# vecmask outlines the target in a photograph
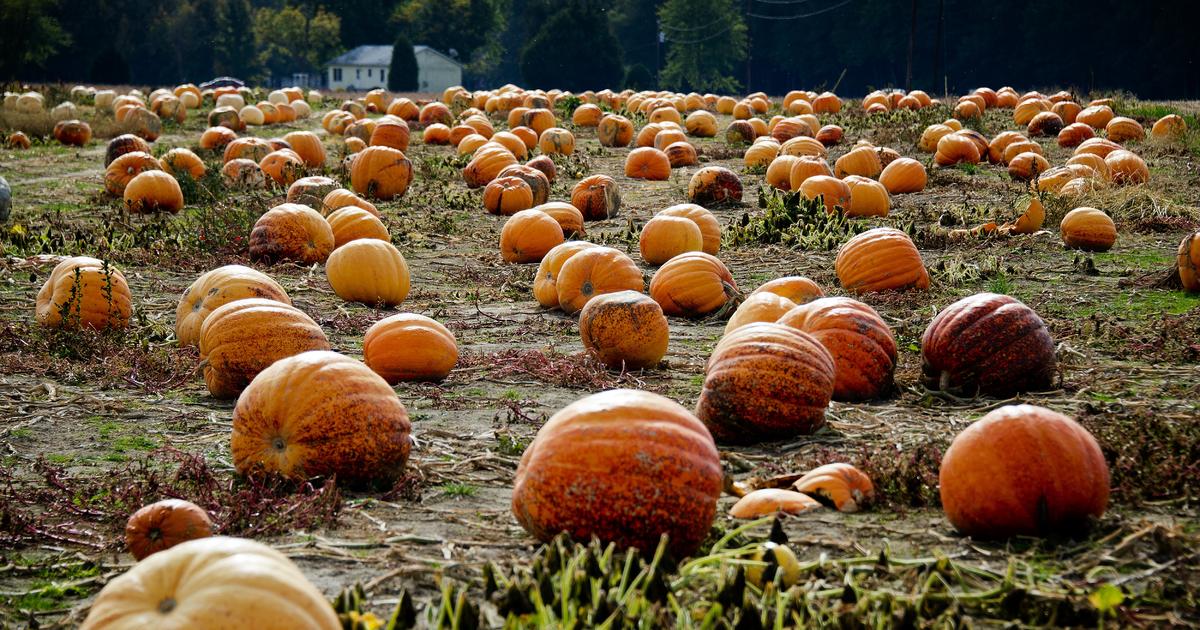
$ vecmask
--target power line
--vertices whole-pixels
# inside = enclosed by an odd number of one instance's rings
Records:
[[[708,36],[692,40],[678,40],[667,37],[666,41],[676,44],[692,44],[699,43],[713,39],[731,30],[732,24],[727,24],[725,28],[719,31],[715,32]]]
[[[758,2],[763,4],[776,5],[795,5],[804,4],[812,0],[751,0],[754,2]]]
[[[850,3],[853,0],[845,0],[832,6],[812,12],[790,16],[771,16],[751,13],[744,14],[749,17],[760,19],[778,21],[786,21],[811,17],[832,11]]]
[[[702,30],[725,21],[723,18],[719,18],[708,23],[699,26],[689,27],[675,27],[665,24],[660,24],[659,27],[661,30],[665,30],[681,32],[693,32]]]

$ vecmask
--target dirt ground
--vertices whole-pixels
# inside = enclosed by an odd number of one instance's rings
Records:
[[[208,397],[193,350],[179,349],[173,337],[174,309],[183,291],[200,273],[224,263],[250,264],[245,247],[254,218],[283,199],[283,191],[237,193],[208,180],[187,189],[188,209],[173,217],[132,217],[102,191],[104,136],[77,150],[38,141],[30,151],[0,150],[0,173],[12,186],[15,211],[0,236],[0,621],[10,626],[73,627],[105,581],[133,565],[120,540],[125,517],[143,502],[178,493],[207,507],[225,533],[255,537],[285,551],[327,595],[362,582],[372,610],[384,615],[404,590],[436,609],[444,580],[476,584],[487,561],[510,573],[529,565],[539,544],[519,527],[510,513],[511,484],[520,454],[549,414],[590,393],[619,386],[651,389],[693,407],[703,382],[703,365],[726,322],[672,319],[668,358],[654,371],[608,373],[583,356],[575,318],[539,308],[530,291],[536,265],[505,265],[496,246],[503,218],[489,215],[458,175],[454,148],[423,145],[413,132],[414,183],[404,198],[379,205],[394,242],[408,260],[414,291],[398,309],[433,316],[455,332],[462,355],[444,383],[397,385],[417,437],[406,478],[389,491],[364,492],[317,483],[297,489],[255,485],[235,478],[229,448],[232,404]],[[1046,229],[1030,236],[952,238],[946,229],[1014,219],[1025,187],[995,165],[931,170],[925,192],[893,196],[889,218],[851,221],[854,231],[886,224],[911,231],[933,279],[930,291],[864,297],[891,325],[900,349],[894,396],[868,404],[831,404],[827,429],[790,442],[721,449],[727,470],[739,479],[800,471],[831,461],[850,461],[872,475],[881,495],[875,507],[854,515],[822,509],[784,522],[801,561],[854,563],[886,554],[894,568],[942,559],[981,575],[1004,576],[1049,608],[1000,610],[959,609],[982,625],[1025,624],[1199,625],[1200,528],[1195,501],[1200,479],[1200,296],[1185,294],[1166,283],[1180,238],[1200,224],[1200,147],[1194,125],[1185,142],[1136,144],[1153,173],[1147,186],[1096,191],[1077,203],[1048,198]],[[1018,398],[1075,416],[1099,438],[1114,478],[1109,512],[1080,540],[983,543],[959,536],[940,513],[936,485],[940,452],[967,423],[1010,400],[949,398],[921,387],[919,338],[933,315],[952,301],[982,291],[1010,293],[1046,319],[1058,345],[1060,372],[1055,390]],[[135,320],[123,335],[47,332],[33,322],[34,297],[55,262],[49,254],[104,257],[124,271],[134,296]],[[586,174],[607,173],[618,180],[624,204],[617,218],[586,225],[588,239],[626,250],[652,275],[637,253],[638,226],[666,206],[684,202],[692,168],[679,168],[663,183],[624,178],[624,149],[601,148],[592,130],[576,129],[577,154],[560,162],[551,198],[566,201],[575,182]],[[344,302],[333,293],[320,266],[278,265],[261,268],[284,286],[296,306],[321,323],[335,350],[360,358],[363,331],[390,312]],[[832,265],[837,246],[809,249],[756,242],[724,246],[720,255],[744,292],[781,275],[807,275],[832,295],[841,293]],[[949,108],[866,117],[849,101],[843,114],[821,117],[846,128],[846,141],[830,150],[830,163],[862,138],[930,164],[915,144],[924,126],[949,117]],[[1064,249],[1056,226],[1065,212],[1081,204],[1103,208],[1115,218],[1120,238],[1109,253],[1085,254]],[[718,139],[693,139],[705,162],[740,172],[746,193],[740,205],[713,209],[727,230],[762,212],[763,176],[745,171],[739,150]],[[338,103],[330,100],[308,120],[251,131],[268,138],[296,129],[317,130],[330,154],[328,174],[349,183],[339,165],[346,146],[320,130],[320,114]],[[154,151],[197,146],[204,110],[166,131]],[[877,568],[877,584],[860,592],[914,594],[923,580]],[[1196,115],[1196,103],[1149,104],[1123,100],[1117,106],[1149,126],[1158,107]],[[1014,126],[1008,110],[988,113],[978,127],[989,136]],[[844,598],[831,605],[844,626],[869,617]],[[721,501],[715,537],[740,525],[723,514],[734,499]],[[1041,139],[1051,164],[1062,164],[1069,152]],[[1106,583],[1120,589],[1120,604],[1097,597]],[[98,130],[114,128],[85,107]],[[760,540],[769,528],[760,524],[745,535]],[[0,130],[23,122],[0,116]],[[214,169],[219,155],[202,155]]]

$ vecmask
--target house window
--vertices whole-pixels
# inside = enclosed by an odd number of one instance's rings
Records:
[[[381,69],[381,76],[380,81],[382,82],[386,82],[386,74],[387,70]]]
[[[361,79],[361,69],[356,69],[356,79]]]
[[[342,81],[342,68],[333,68],[333,81],[338,82]]]
[[[369,79],[372,75],[373,70],[369,68],[368,71],[368,77]]]

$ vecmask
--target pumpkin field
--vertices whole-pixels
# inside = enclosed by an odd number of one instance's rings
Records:
[[[0,134],[0,627],[215,628],[354,628],[1147,627],[1200,626],[1200,256],[1200,102],[1147,102],[1126,94],[979,88],[966,94],[789,92],[785,95],[450,88],[442,94],[349,93],[184,86],[162,88],[38,85],[5,94]]]

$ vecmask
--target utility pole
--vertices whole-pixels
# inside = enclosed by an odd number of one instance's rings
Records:
[[[907,57],[905,87],[905,91],[912,91],[912,85],[914,54],[915,41],[917,30],[917,20],[918,0],[912,0],[911,7],[911,18],[909,39],[907,53]]]
[[[944,69],[943,65],[944,27],[944,8],[945,0],[939,0],[939,6],[936,31],[934,62],[934,89],[936,89],[936,82],[943,77]]]
[[[745,12],[747,16],[746,24],[747,42],[746,79],[745,93],[751,93],[753,47],[752,40],[752,19],[749,15],[750,11],[750,0],[745,0]]]

